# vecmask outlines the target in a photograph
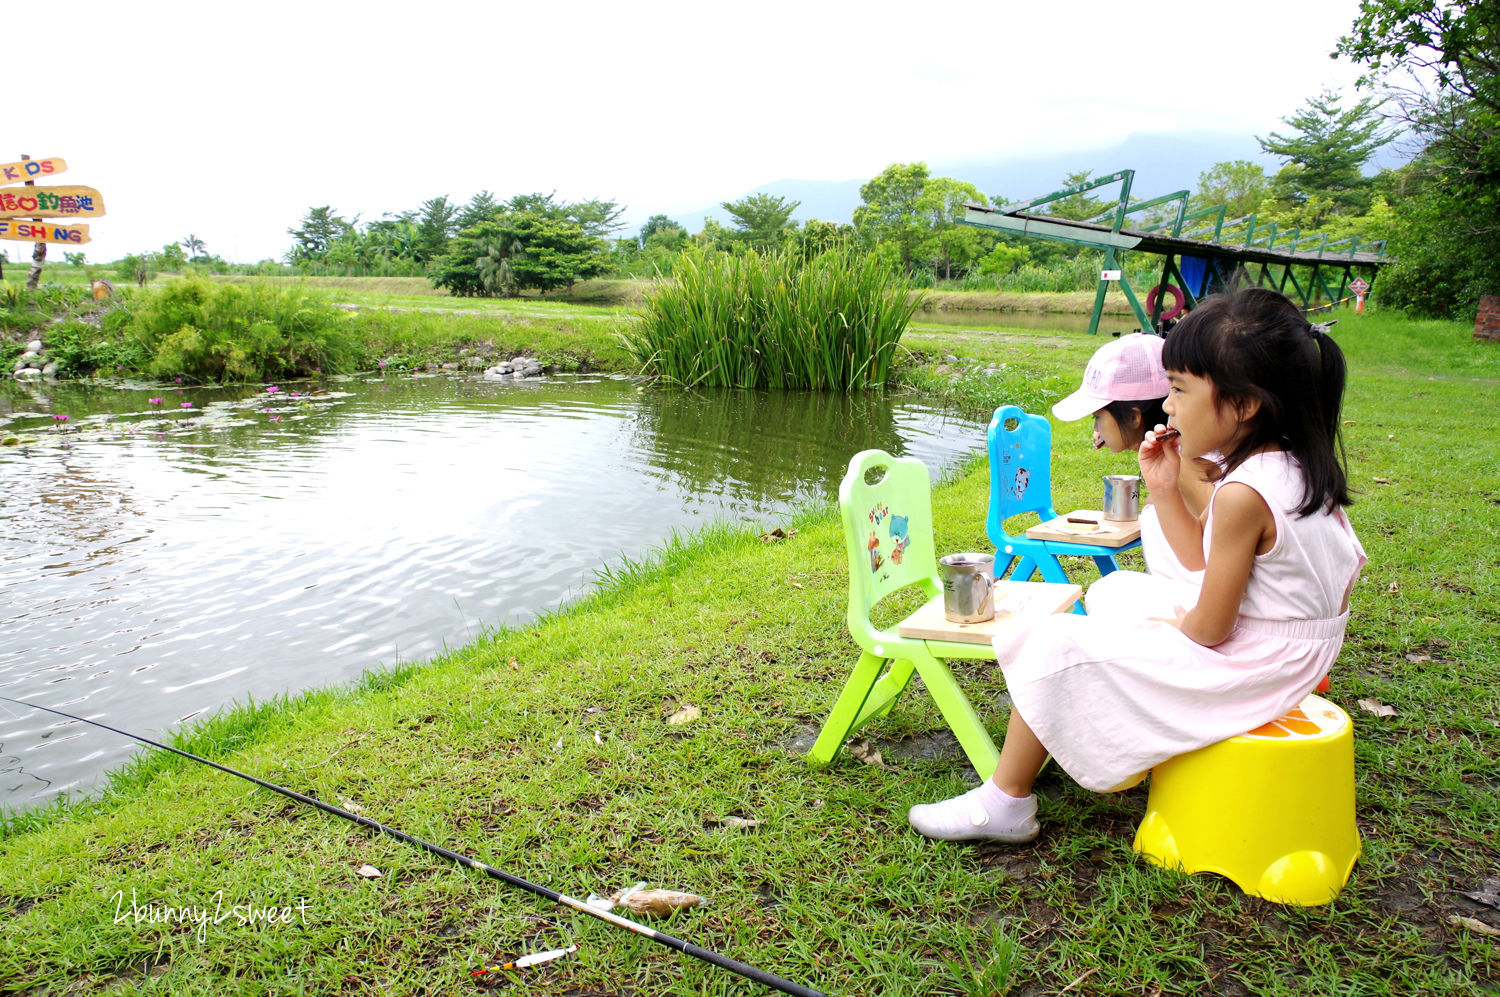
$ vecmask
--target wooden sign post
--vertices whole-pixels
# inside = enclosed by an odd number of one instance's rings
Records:
[[[57,156],[36,160],[23,154],[19,162],[0,164],[0,239],[35,242],[32,263],[26,284],[28,290],[36,289],[45,262],[47,244],[80,245],[89,241],[88,226],[49,223],[45,219],[58,217],[69,219],[105,215],[103,199],[97,190],[82,186],[37,187],[36,178],[49,178],[67,170],[66,161]],[[24,183],[25,190],[3,189],[7,184]]]

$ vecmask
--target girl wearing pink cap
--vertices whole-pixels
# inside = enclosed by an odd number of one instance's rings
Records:
[[[1149,429],[1168,420],[1162,405],[1170,389],[1163,361],[1163,338],[1135,332],[1106,343],[1089,359],[1080,388],[1054,405],[1051,413],[1061,421],[1075,421],[1091,414],[1094,420],[1094,448],[1107,447],[1116,453],[1139,450]],[[1194,585],[1201,583],[1202,572],[1185,569],[1164,537],[1154,506],[1146,505],[1140,516],[1142,548],[1150,573]],[[1184,461],[1179,487],[1190,510],[1196,515],[1203,511],[1213,487],[1195,462]]]

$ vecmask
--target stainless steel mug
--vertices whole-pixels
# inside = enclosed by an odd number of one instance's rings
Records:
[[[994,600],[993,555],[978,553],[956,553],[939,558],[939,574],[943,590],[945,618],[950,622],[971,623],[988,621],[995,617]]]
[[[1117,522],[1133,522],[1139,518],[1141,476],[1133,475],[1112,474],[1103,476],[1104,492],[1102,515],[1103,520]]]

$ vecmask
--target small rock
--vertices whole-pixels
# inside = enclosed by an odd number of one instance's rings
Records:
[[[21,380],[40,379],[42,375],[40,370],[35,368],[27,367],[14,371],[14,378]]]
[[[41,353],[44,347],[41,339],[29,341],[26,345],[26,351],[29,353]]]
[[[41,372],[44,377],[51,377],[55,376],[58,366],[56,362],[48,362],[41,368]]]

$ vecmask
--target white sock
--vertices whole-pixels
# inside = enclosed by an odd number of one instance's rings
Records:
[[[1019,798],[1011,796],[987,779],[981,785],[966,793],[937,803],[915,805],[909,810],[908,819],[912,827],[925,836],[939,840],[992,840],[1015,843],[1033,840],[1039,834],[1039,826],[1035,818],[1037,804],[1034,794]]]

